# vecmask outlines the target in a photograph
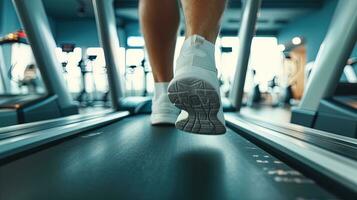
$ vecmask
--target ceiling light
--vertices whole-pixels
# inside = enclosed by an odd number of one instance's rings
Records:
[[[292,39],[292,43],[295,45],[297,45],[301,44],[302,41],[300,37],[295,37]]]

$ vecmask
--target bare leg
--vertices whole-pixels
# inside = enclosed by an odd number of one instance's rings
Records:
[[[181,0],[186,20],[186,38],[177,61],[175,77],[171,82],[168,88],[168,95],[171,102],[182,111],[176,120],[175,127],[181,130],[193,133],[201,134],[214,135],[222,134],[226,132],[225,123],[222,104],[220,98],[219,82],[217,77],[217,73],[214,56],[215,52],[215,48],[214,44],[220,28],[220,20],[225,7],[225,0]]]
[[[195,34],[199,35],[203,37],[210,42],[215,43],[216,38],[219,32],[220,26],[220,20],[225,8],[226,0],[181,0],[184,12],[186,23],[186,38],[190,36]]]
[[[179,26],[179,11],[178,4],[176,0],[140,0],[139,8],[141,27],[144,37],[149,57],[150,62],[153,72],[155,82],[169,82],[173,77],[173,61],[176,42],[178,26]]]

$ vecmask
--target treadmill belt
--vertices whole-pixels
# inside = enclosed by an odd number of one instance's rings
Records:
[[[150,125],[149,116],[145,115],[126,118],[103,128],[84,133],[0,166],[0,199],[10,200],[15,199],[150,199],[286,199],[337,199],[335,197],[301,174],[239,135],[230,129],[225,135],[215,136],[207,136],[184,133],[170,126],[162,127],[154,127]]]

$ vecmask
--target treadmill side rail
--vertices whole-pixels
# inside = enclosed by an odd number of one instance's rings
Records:
[[[324,131],[308,128],[301,126],[293,124],[284,124],[278,123],[280,124],[270,122],[266,122],[252,117],[239,116],[255,124],[266,128],[293,137],[302,141],[307,142],[314,145],[327,150],[344,156],[353,159],[357,161],[357,139],[352,138],[331,133]]]
[[[0,141],[0,160],[7,158],[14,155],[40,146],[48,143],[52,142],[77,134],[93,129],[104,126],[129,116],[129,112],[120,112],[114,113],[104,117],[92,119],[86,121],[68,125],[39,131],[28,134],[10,138]]]
[[[38,131],[52,128],[80,122],[96,118],[104,117],[109,114],[115,112],[111,110],[109,111],[103,111],[86,114],[71,115],[71,116],[42,121],[23,124],[11,126],[3,128],[0,129],[0,140],[21,135],[27,134]]]
[[[345,192],[353,196],[357,196],[357,175],[357,161],[351,159],[332,152],[295,138],[263,127],[250,122],[247,120],[236,115],[226,115],[227,125],[233,129],[239,131],[243,136],[255,141],[272,150],[273,150],[282,156],[289,159],[290,163],[296,163],[297,166],[303,167],[311,171],[317,172],[327,179],[331,181],[339,184],[344,191],[339,193]]]

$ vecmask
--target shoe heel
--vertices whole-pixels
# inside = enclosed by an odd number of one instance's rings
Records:
[[[171,102],[179,109],[184,110],[188,113],[188,117],[186,119],[176,122],[175,126],[179,129],[185,131],[193,133],[212,135],[224,134],[226,132],[226,128],[218,118],[217,114],[219,111],[221,104],[219,95],[212,85],[205,81],[200,79],[194,78],[186,78],[177,80],[171,84],[168,89],[168,95]]]

